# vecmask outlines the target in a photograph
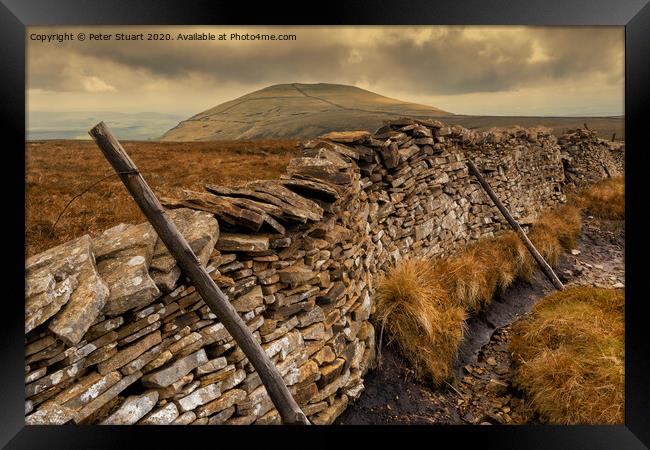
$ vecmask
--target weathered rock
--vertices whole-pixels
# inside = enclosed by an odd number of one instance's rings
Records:
[[[304,267],[298,266],[290,266],[277,272],[280,278],[280,282],[286,283],[293,287],[301,285],[307,282],[315,277],[315,274],[309,269]]]
[[[240,197],[254,200],[259,203],[262,202],[267,204],[266,211],[279,219],[296,221],[305,223],[308,220],[320,220],[322,217],[322,210],[316,203],[308,204],[306,199],[297,202],[287,198],[287,189],[277,185],[267,185],[261,190],[252,185],[247,188],[234,188],[211,185],[206,185],[206,190],[216,195]],[[268,206],[279,208],[268,208]]]
[[[272,409],[272,410],[268,412],[255,421],[255,425],[279,425],[282,423],[280,414],[276,409]]]
[[[50,388],[75,377],[80,371],[85,361],[81,360],[68,367],[66,367],[41,378],[25,386],[25,394],[27,398],[40,393]]]
[[[323,135],[318,138],[328,140],[335,142],[350,143],[361,143],[365,142],[370,135],[369,131],[346,131],[342,132],[331,132]]]
[[[206,266],[210,256],[219,237],[219,228],[218,223],[212,214],[207,213],[186,208],[167,210],[166,214],[175,225],[197,256],[201,265]],[[177,272],[176,264],[175,260],[161,240],[157,239],[151,264],[151,268],[163,273]]]
[[[93,251],[98,262],[102,260],[122,256],[126,257],[142,255],[148,260],[151,258],[156,238],[154,229],[147,221],[138,225],[120,224],[105,231],[99,236],[93,240]]]
[[[334,379],[338,377],[342,370],[345,363],[345,360],[342,358],[337,358],[336,360],[321,367],[320,371],[321,375],[320,379],[318,380],[317,385],[321,388],[331,383]]]
[[[151,390],[140,396],[129,396],[124,402],[115,412],[101,422],[102,425],[130,425],[134,424],[148,413],[155,405],[158,399],[158,392],[154,390]]]
[[[235,308],[236,311],[241,313],[251,311],[260,306],[264,303],[263,299],[263,295],[262,291],[261,286],[257,285],[253,289],[246,293],[234,299],[231,303]]]
[[[220,384],[212,384],[207,386],[197,389],[187,396],[178,400],[178,404],[182,412],[193,410],[199,406],[203,405],[217,398],[221,395]],[[199,413],[198,417],[202,417]]]
[[[112,357],[105,361],[98,364],[98,370],[101,374],[105,374],[114,370],[118,369],[132,361],[152,347],[160,343],[161,341],[161,335],[159,331],[150,334],[138,341],[121,350]]]
[[[97,264],[99,273],[109,286],[110,293],[103,311],[106,315],[113,316],[121,314],[131,309],[142,307],[147,305],[160,295],[160,291],[149,275],[148,261],[144,255],[136,255],[134,256],[119,256],[103,260]]]
[[[223,393],[221,396],[199,408],[197,411],[197,417],[207,417],[229,408],[239,402],[243,401],[246,397],[246,391],[239,389],[232,389]]]
[[[207,362],[207,363],[203,364],[196,369],[196,372],[199,376],[211,373],[224,368],[227,364],[226,357],[218,357]]]
[[[208,359],[204,349],[198,351],[178,360],[161,370],[146,375],[142,380],[142,381],[145,386],[156,387],[166,387],[187,374],[199,366],[208,362]]]
[[[219,251],[226,252],[231,251],[244,252],[242,251],[253,252],[262,252],[269,249],[269,237],[228,233],[221,233],[217,242],[216,247]]]
[[[317,297],[316,301],[320,305],[326,305],[331,304],[337,301],[345,292],[345,285],[341,282],[335,282],[325,294]]]
[[[74,410],[65,406],[57,405],[53,405],[47,408],[42,408],[30,415],[26,416],[25,421],[26,425],[62,425],[70,421],[74,414]]]
[[[74,414],[73,418],[74,422],[78,424],[83,422],[88,418],[117,397],[124,389],[142,377],[142,372],[137,372],[124,378],[123,378],[97,397],[88,403]]]
[[[100,313],[108,295],[107,286],[98,274],[91,248],[91,239],[86,235],[80,238],[49,250],[26,260],[25,328],[27,333],[56,314],[49,324],[49,328],[68,345],[76,345]]]
[[[233,406],[211,416],[208,421],[208,425],[218,425],[222,424],[231,417],[237,409]]]
[[[161,408],[152,412],[144,418],[137,423],[140,425],[165,425],[172,424],[179,416],[179,412],[176,404],[172,402],[173,403],[169,403]]]
[[[312,420],[313,425],[327,425],[332,424],[337,417],[344,411],[347,405],[348,401],[348,397],[344,394],[341,398],[337,399],[330,407],[316,415]]]
[[[77,410],[96,398],[112,386],[121,380],[121,376],[119,372],[113,371],[98,379],[76,396],[66,401],[64,405],[75,410]]]
[[[149,274],[151,278],[154,282],[156,286],[161,292],[165,293],[173,291],[179,278],[180,278],[181,272],[180,268],[178,266],[174,266],[169,272],[163,272],[156,270],[150,270]]]
[[[196,418],[196,414],[192,411],[188,411],[188,412],[182,414],[176,419],[172,422],[172,425],[188,425],[192,423]]]

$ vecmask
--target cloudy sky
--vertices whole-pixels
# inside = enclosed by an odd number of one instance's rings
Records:
[[[27,97],[29,111],[76,111],[161,112],[188,116],[271,84],[298,82],[328,82],[354,85],[390,97],[431,105],[454,113],[486,115],[620,115],[624,110],[624,29],[620,27],[454,27],[444,26],[416,27],[405,26],[393,27],[137,27],[32,27],[28,29]],[[114,33],[170,33],[172,37],[196,32],[227,33],[296,34],[294,41],[115,41]],[[30,39],[31,34],[65,33],[85,33],[86,41],[42,42]],[[113,33],[113,40],[90,41],[89,34]]]

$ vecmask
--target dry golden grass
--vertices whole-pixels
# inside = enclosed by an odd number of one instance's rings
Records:
[[[117,176],[103,181],[72,203],[53,230],[53,223],[68,201],[104,176],[112,174],[113,170],[92,141],[57,140],[27,142],[26,150],[26,254],[30,256],[87,233],[95,235],[118,223],[136,223],[146,220]],[[283,173],[288,161],[298,153],[297,140],[262,140],[254,141],[186,142],[160,142],[124,141],[123,145],[157,196],[173,196],[182,188],[201,190],[205,183],[231,185],[256,179],[274,179]]]
[[[414,369],[419,377],[430,376],[436,384],[450,378],[452,365],[459,345],[462,339],[465,316],[464,310],[448,301],[446,292],[438,280],[430,262],[422,260],[407,260],[398,265],[389,275],[379,279],[376,299],[376,313],[374,320],[380,325],[382,332],[387,331],[389,338],[396,340],[405,356],[412,362]]]
[[[530,278],[534,272],[536,263],[516,233],[512,231],[507,231],[494,238],[484,239],[472,244],[456,255],[434,260],[405,260],[379,281],[376,297],[376,321],[398,345],[403,354],[410,360],[420,378],[430,377],[435,384],[440,384],[451,377],[453,364],[462,338],[463,318],[479,311],[491,301],[497,290],[504,290],[518,277]],[[581,230],[580,210],[570,205],[564,205],[542,214],[530,233],[531,239],[545,258],[555,265],[562,251],[571,248]]]
[[[512,231],[507,231],[499,235],[498,240],[501,246],[502,257],[504,261],[502,266],[509,270],[504,270],[502,276],[505,280],[509,279],[511,284],[517,277],[526,280],[531,280],[537,266],[534,260],[523,242],[516,232]],[[505,289],[508,285],[502,284],[500,288]]]
[[[515,363],[514,381],[528,396],[533,406],[550,424],[619,424],[624,422],[624,294],[620,291],[584,287],[570,289],[547,296],[534,307],[530,317],[514,325],[511,348]]]
[[[616,177],[618,178],[607,179],[587,188],[577,191],[570,196],[573,203],[580,207],[585,209],[594,216],[601,219],[620,220],[625,219],[625,186],[624,177]]]
[[[581,231],[581,217],[579,208],[570,204],[565,204],[542,215],[534,225],[528,236],[533,244],[548,263],[554,267],[558,264],[561,254],[575,247],[576,240]]]

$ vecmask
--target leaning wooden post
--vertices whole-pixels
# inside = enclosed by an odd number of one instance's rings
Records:
[[[534,246],[518,223],[514,219],[479,172],[472,161],[468,159],[467,164],[470,171],[476,178],[496,206],[511,226],[518,234],[546,276],[559,291],[563,290],[564,286],[558,278],[549,264],[544,259]]]
[[[293,398],[277,369],[259,344],[254,339],[253,335],[224,294],[213,281],[173,222],[166,216],[160,203],[139,172],[136,166],[105,124],[101,122],[89,131],[89,132],[132,196],[180,267],[190,279],[205,302],[216,315],[243,351],[257,372],[282,419],[284,424],[309,424],[307,418]]]

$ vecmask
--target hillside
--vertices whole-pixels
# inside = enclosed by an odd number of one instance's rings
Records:
[[[174,141],[217,140],[228,139],[297,138],[312,137],[331,131],[367,129],[373,131],[381,125],[383,120],[401,116],[421,117],[419,118],[450,116],[454,114],[430,106],[406,102],[384,96],[352,86],[325,83],[311,84],[292,83],[275,85],[253,92],[200,113],[180,123],[162,136],[161,140]]]

